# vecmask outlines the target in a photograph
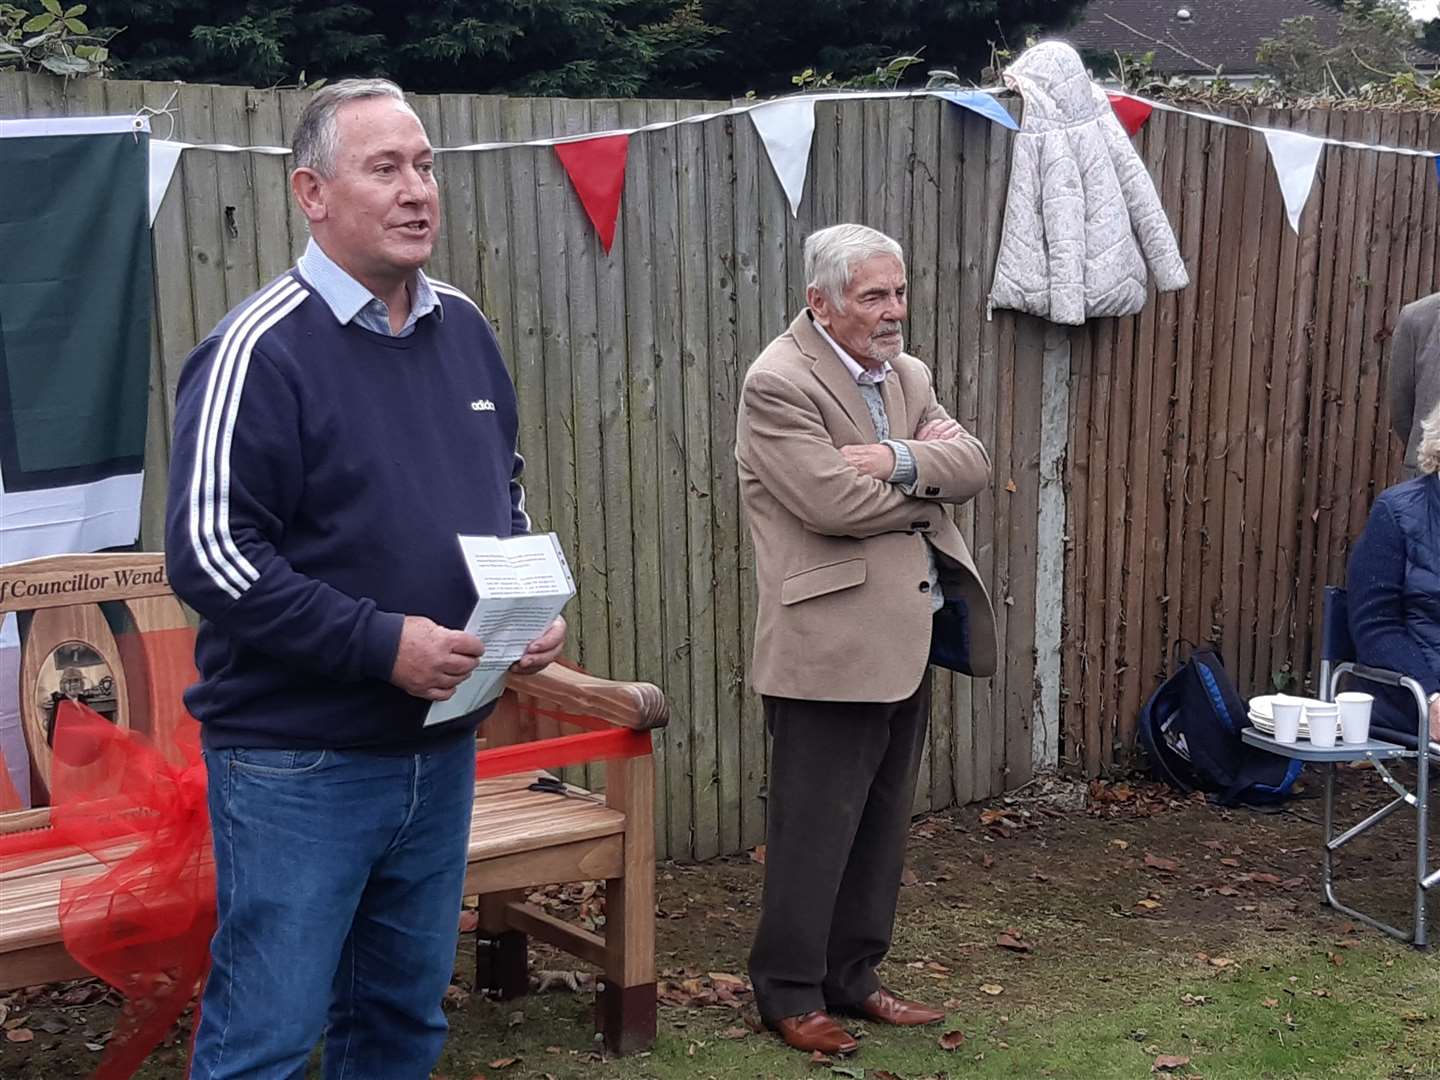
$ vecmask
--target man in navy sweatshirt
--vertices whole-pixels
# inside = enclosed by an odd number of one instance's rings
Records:
[[[167,564],[174,589],[203,616],[195,649],[200,678],[185,700],[202,725],[215,849],[219,919],[190,1076],[196,1080],[297,1078],[323,1032],[326,1078],[426,1078],[448,1030],[440,1005],[452,971],[473,797],[475,730],[486,710],[431,728],[422,724],[429,704],[449,698],[483,653],[484,643],[460,630],[475,600],[456,534],[511,535],[527,532],[514,391],[489,324],[466,295],[423,274],[441,217],[431,144],[398,87],[382,80],[347,80],[323,88],[305,109],[295,134],[291,190],[313,236],[299,264],[233,309],[187,359],[178,390],[167,518]],[[558,619],[516,666],[537,671],[559,654],[566,626]]]

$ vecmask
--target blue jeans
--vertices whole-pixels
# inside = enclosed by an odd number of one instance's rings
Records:
[[[299,1080],[323,1032],[325,1080],[424,1080],[439,1056],[449,1027],[440,1006],[453,971],[473,798],[475,741],[468,737],[428,753],[397,757],[335,750],[213,750],[206,753],[216,863],[218,920],[191,1074],[192,1080]]]

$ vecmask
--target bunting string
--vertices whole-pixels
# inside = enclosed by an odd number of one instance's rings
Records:
[[[526,147],[554,149],[607,253],[613,241],[624,177],[627,141],[633,135],[749,114],[793,216],[797,215],[804,190],[813,138],[815,104],[822,101],[897,100],[933,97],[948,101],[1018,132],[1019,126],[999,97],[1005,87],[966,90],[946,89],[870,91],[828,91],[739,103],[728,108],[638,126],[518,141],[489,141],[434,148],[437,154],[492,152]],[[1358,142],[1288,129],[1266,127],[1121,91],[1106,91],[1114,112],[1127,133],[1135,135],[1156,110],[1192,117],[1205,122],[1262,134],[1282,189],[1291,227],[1299,232],[1299,219],[1313,186],[1321,151],[1327,146],[1433,159],[1440,176],[1440,151]],[[152,224],[183,150],[285,156],[290,150],[279,146],[241,146],[219,143],[191,144],[168,140],[151,140],[150,212]]]

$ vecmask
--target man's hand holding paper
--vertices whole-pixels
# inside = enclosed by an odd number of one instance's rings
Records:
[[[557,616],[545,633],[527,646],[525,654],[511,665],[510,670],[520,674],[535,674],[559,657],[564,645],[567,629],[567,625],[563,616]]]
[[[449,700],[458,685],[473,671],[485,650],[483,642],[472,634],[445,628],[422,616],[406,616],[390,681],[413,696],[432,701]]]
[[[484,645],[470,672],[458,680],[444,697],[436,696],[426,720],[427,726],[468,714],[495,699],[503,691],[505,675],[511,670],[526,674],[538,671],[557,657],[563,644],[566,626],[559,613],[576,589],[558,541],[552,533],[504,538],[461,536],[458,540],[478,598],[464,632]],[[455,656],[447,661],[449,671],[458,670],[462,662]]]

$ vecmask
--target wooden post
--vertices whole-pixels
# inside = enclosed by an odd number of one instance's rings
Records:
[[[597,1021],[610,1052],[623,1055],[650,1047],[656,1036],[656,1004],[654,933],[654,774],[652,758],[648,755],[610,764],[607,794],[608,807],[626,813],[624,877],[606,880],[606,960],[604,976],[597,993]]]

